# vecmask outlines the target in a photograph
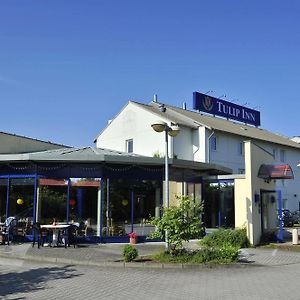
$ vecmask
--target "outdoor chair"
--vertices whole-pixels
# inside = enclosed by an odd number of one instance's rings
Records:
[[[5,220],[4,225],[2,228],[2,239],[5,245],[6,242],[7,244],[8,246],[11,240],[12,243],[14,240],[14,231],[16,228],[17,223],[17,219],[14,217],[9,217]]]
[[[78,237],[78,230],[79,230],[78,226],[74,225],[72,225],[67,229],[67,233],[68,237],[67,236],[68,242],[67,240],[68,246],[73,245],[75,249],[76,245],[77,247]]]
[[[32,246],[33,248],[35,245],[36,242],[39,249],[41,244],[42,243],[41,240],[41,230],[40,225],[37,221],[37,223],[34,223],[32,227],[32,233],[33,237]]]

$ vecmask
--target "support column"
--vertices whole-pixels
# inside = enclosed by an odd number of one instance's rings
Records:
[[[6,218],[8,218],[9,214],[9,204],[10,188],[10,177],[8,177],[7,182],[7,186],[6,201]]]
[[[187,182],[183,181],[182,184],[182,194],[183,196],[187,196]]]
[[[134,232],[134,192],[132,189],[131,194],[131,232]]]
[[[41,213],[42,203],[41,205],[40,194],[40,187],[37,183],[36,190],[36,214],[35,216],[36,222],[40,222]]]
[[[279,227],[278,240],[281,242],[283,242],[283,222],[282,205],[282,197],[281,190],[277,190],[278,197],[278,201],[279,217]]]
[[[102,204],[102,180],[100,180],[97,196],[97,235],[98,237],[102,237]]]
[[[155,217],[158,217],[159,219],[160,215],[161,199],[161,190],[160,188],[156,188],[155,191]]]
[[[67,224],[69,223],[70,207],[70,194],[71,184],[71,180],[69,177],[68,181],[67,192],[67,208],[66,212],[67,212],[66,220]]]
[[[106,181],[106,235],[109,236],[110,234],[109,230],[110,226],[110,201],[109,188],[110,190],[109,178],[107,178]]]

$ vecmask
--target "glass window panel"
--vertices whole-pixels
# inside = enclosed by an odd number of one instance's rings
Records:
[[[210,228],[221,227],[234,227],[234,184],[230,182],[222,182],[218,183],[206,183],[205,196],[204,194],[205,219],[205,223],[206,227]]]
[[[127,140],[126,141],[126,152],[128,153],[132,153],[133,151],[133,139],[129,139]]]
[[[17,178],[10,180],[10,189],[8,213],[9,216],[14,216],[21,220],[28,218],[32,221],[33,215],[34,191],[34,178]]]
[[[216,151],[217,149],[217,138],[216,136],[212,136],[210,139],[210,144],[211,150]]]
[[[147,235],[154,230],[153,226],[146,223],[150,216],[155,216],[155,210],[157,202],[157,191],[160,190],[160,183],[156,181],[145,180],[139,181],[131,180],[115,179],[110,181],[108,208],[106,215],[106,222],[104,222],[103,230],[103,234],[109,236],[127,236],[129,232],[134,231],[139,235]],[[107,208],[107,198],[104,205]]]
[[[242,156],[243,154],[244,156],[244,143],[242,142],[241,141],[238,145],[238,154]]]
[[[4,222],[6,218],[6,213],[7,195],[7,186],[8,180],[6,179],[0,179],[0,222]]]
[[[71,185],[69,207],[69,219],[70,223],[77,222],[82,225],[82,228],[84,228],[84,235],[97,235],[97,221],[98,193],[100,185],[100,179],[88,178],[71,178]]]
[[[280,160],[281,162],[285,162],[285,150],[280,150]]]
[[[43,224],[51,224],[54,218],[59,222],[66,222],[66,215],[67,193],[68,181],[63,179],[40,179],[39,186],[39,210],[40,222]]]

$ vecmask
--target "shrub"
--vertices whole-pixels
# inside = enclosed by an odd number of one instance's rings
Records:
[[[125,245],[123,249],[123,255],[125,262],[129,262],[133,260],[138,257],[138,252],[136,248],[131,245]]]
[[[225,245],[219,248],[210,248],[206,247],[197,252],[197,253],[193,259],[192,262],[205,263],[212,263],[210,262],[219,263],[227,263],[232,262],[237,260],[238,256],[238,248],[235,247],[230,245]]]
[[[201,249],[196,251],[192,251],[182,250],[180,255],[175,256],[169,253],[165,252],[160,253],[153,256],[153,259],[162,263],[192,263],[196,264],[205,263],[229,263],[237,260],[238,256],[238,248],[228,245],[218,248],[211,248],[205,247]]]
[[[206,236],[200,241],[200,245],[202,246],[211,247],[215,247],[219,248],[230,245],[231,246],[238,248],[245,248],[249,246],[250,244],[246,234],[246,229],[221,229],[211,233]]]
[[[152,218],[150,221],[151,224],[155,225],[156,229],[155,231],[151,233],[150,238],[163,238],[167,231],[168,249],[175,254],[182,248],[183,242],[193,238],[199,238],[203,236],[203,229],[202,224],[201,215],[203,211],[203,203],[195,203],[192,199],[187,196],[183,196],[181,197],[176,197],[180,200],[178,206],[172,206],[169,208],[164,208],[163,212],[163,216],[160,218]]]

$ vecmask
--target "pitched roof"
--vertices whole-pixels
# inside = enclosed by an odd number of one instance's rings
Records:
[[[37,152],[22,154],[8,154],[0,155],[0,164],[15,163],[25,163],[29,162],[42,163],[85,163],[83,164],[94,163],[96,164],[100,163],[123,164],[137,165],[164,166],[165,162],[165,158],[157,158],[139,155],[132,153],[128,153],[107,149],[99,148],[85,147],[83,148],[66,148]],[[178,159],[169,159],[169,164],[176,168],[183,168],[197,170],[211,174],[231,174],[232,170],[229,168],[215,164],[196,162]]]
[[[60,144],[54,143],[50,141],[46,141],[38,139],[25,136],[11,133],[0,131],[0,135],[14,137],[19,138],[25,140],[33,141],[47,144],[57,146],[65,147],[69,147],[69,146],[62,144]]]
[[[104,160],[106,156],[123,157],[141,157],[143,156],[131,153],[126,153],[118,151],[108,149],[87,147],[81,148],[63,148],[44,151],[35,152],[20,154],[8,154],[0,155],[0,162],[7,161],[41,161],[47,161],[51,162],[56,161],[60,162],[64,161],[65,162],[69,161],[70,162],[74,161],[79,162],[96,162]]]
[[[146,110],[170,121],[176,124],[186,126],[192,128],[198,128],[199,126],[203,126],[213,130],[224,132],[241,136],[250,139],[254,139],[292,147],[300,149],[300,144],[285,136],[274,133],[264,129],[252,126],[218,117],[214,117],[209,115],[204,114],[161,103],[156,102],[152,102],[148,105],[132,101],[132,103]]]

